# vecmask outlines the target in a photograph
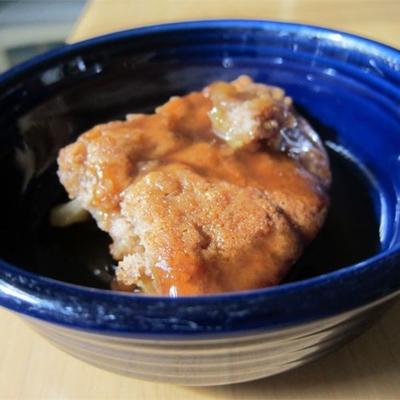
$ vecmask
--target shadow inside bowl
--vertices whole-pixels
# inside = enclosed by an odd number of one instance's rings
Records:
[[[19,233],[18,238],[14,245],[14,252],[9,255],[10,261],[32,272],[66,282],[92,287],[105,289],[109,288],[113,274],[115,262],[110,255],[108,248],[111,241],[107,234],[99,230],[93,220],[66,228],[54,228],[49,225],[48,213],[52,207],[66,200],[66,195],[57,178],[55,164],[37,179],[36,185],[30,186],[25,196],[24,221],[30,221]],[[316,126],[327,141],[333,176],[333,183],[331,191],[331,206],[324,227],[289,273],[284,282],[291,282],[305,279],[336,270],[368,258],[377,252],[380,246],[379,233],[379,222],[376,216],[372,199],[370,183],[358,166],[350,159],[341,154],[334,146],[329,148],[333,134],[326,135],[329,130]],[[22,242],[26,244],[24,252],[20,252],[17,245]]]

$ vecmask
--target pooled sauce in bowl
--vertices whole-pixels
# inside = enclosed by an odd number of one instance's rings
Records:
[[[316,235],[323,224],[329,201],[330,171],[327,156],[318,137],[305,120],[298,116],[292,106],[291,101],[281,89],[254,83],[249,77],[243,76],[230,83],[216,81],[201,92],[194,92],[182,97],[174,97],[150,115],[137,114],[128,116],[126,121],[118,121],[97,126],[80,136],[76,142],[61,150],[59,157],[59,177],[73,202],[53,212],[53,224],[62,226],[75,221],[84,208],[92,215],[101,229],[109,233],[113,241],[110,247],[113,258],[118,261],[113,288],[163,295],[193,295],[253,289],[278,284],[301,254],[304,248]]]

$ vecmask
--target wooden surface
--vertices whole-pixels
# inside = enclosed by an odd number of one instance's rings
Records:
[[[137,400],[224,399],[284,399],[391,400],[400,399],[400,303],[398,303],[371,330],[340,350],[314,363],[278,376],[249,383],[213,388],[189,388],[144,382],[111,374],[85,364],[63,353],[49,344],[26,326],[19,318],[5,310],[0,310],[0,399],[133,399]],[[158,22],[182,19],[232,17],[261,18],[287,20],[323,25],[360,34],[400,47],[400,0],[283,0],[279,1],[267,0],[201,0],[139,0],[133,1],[97,0],[88,4],[70,37],[70,42],[115,30]]]
[[[351,32],[379,40],[396,47],[400,48],[400,0],[94,0],[88,4],[70,37],[70,41],[75,41],[112,31],[154,23],[181,20],[212,18],[260,18],[293,21],[321,25]]]

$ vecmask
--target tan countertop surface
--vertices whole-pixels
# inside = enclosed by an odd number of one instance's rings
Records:
[[[145,382],[118,376],[85,364],[63,353],[49,344],[30,329],[16,316],[1,308],[0,313],[0,399],[133,399],[137,400],[224,399],[332,399],[339,400],[400,399],[400,303],[397,303],[372,329],[340,350],[313,363],[281,375],[253,382],[222,387],[202,388],[190,388]],[[201,18],[236,17],[288,20],[323,25],[360,34],[400,48],[400,0],[234,0],[135,0],[96,0],[88,3],[69,39],[73,41],[116,30],[157,22]]]

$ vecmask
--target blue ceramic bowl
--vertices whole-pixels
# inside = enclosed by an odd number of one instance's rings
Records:
[[[147,27],[112,34],[71,45],[36,58],[5,73],[0,78],[0,174],[2,185],[0,235],[0,304],[20,314],[40,333],[65,351],[102,368],[140,378],[193,385],[223,384],[254,379],[278,373],[307,362],[335,348],[364,329],[390,304],[400,289],[400,55],[395,49],[352,35],[311,26],[263,21],[226,20],[191,22]],[[107,290],[109,258],[107,248],[109,238],[89,223],[59,231],[48,226],[48,212],[52,206],[64,200],[65,194],[56,177],[55,158],[59,149],[93,124],[121,117],[128,112],[148,111],[171,96],[199,88],[216,79],[231,79],[244,72],[256,80],[284,87],[303,113],[320,133],[329,151],[333,168],[332,206],[324,229],[281,286],[245,292],[196,297],[168,298],[119,293]]]

